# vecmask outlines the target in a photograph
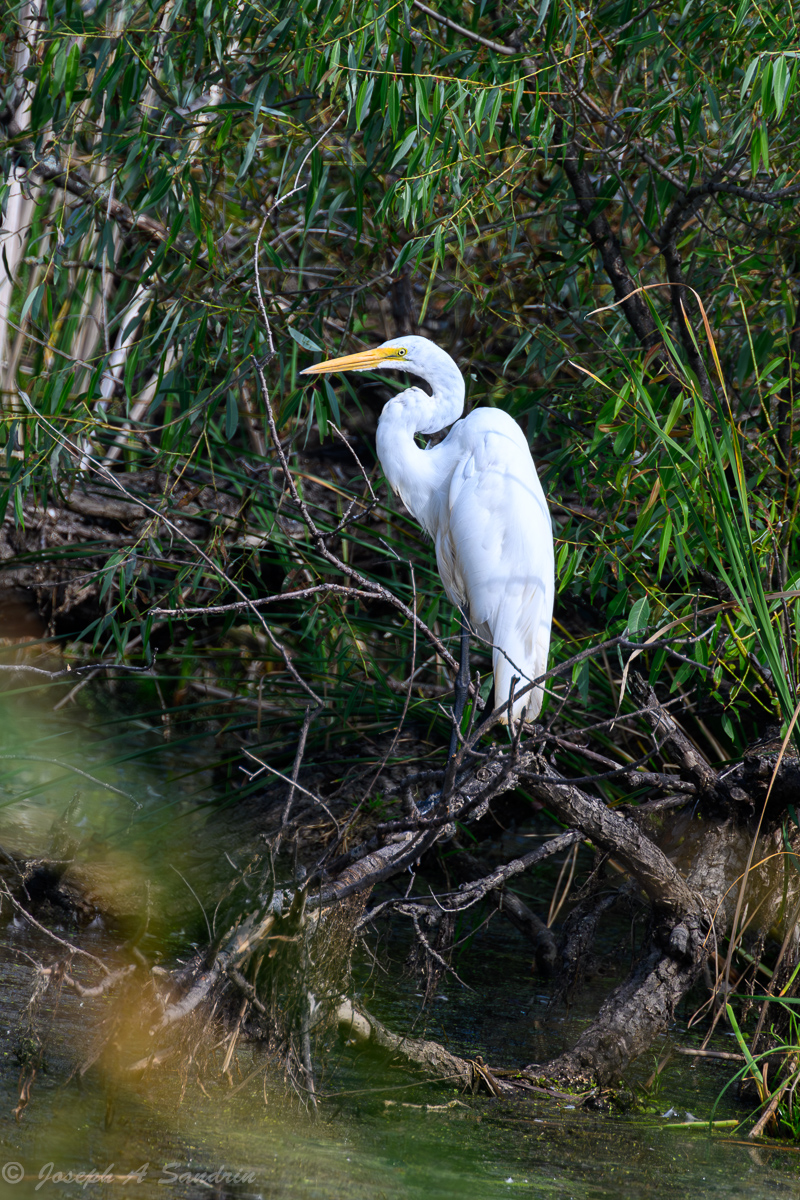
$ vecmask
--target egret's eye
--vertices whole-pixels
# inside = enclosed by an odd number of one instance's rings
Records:
[[[407,353],[407,349],[404,347],[400,347],[396,350],[399,357],[405,357]]]

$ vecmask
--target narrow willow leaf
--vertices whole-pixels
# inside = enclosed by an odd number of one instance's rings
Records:
[[[517,115],[522,97],[525,89],[525,81],[524,77],[520,77],[514,85],[513,91],[511,111],[512,121],[516,120]]]
[[[323,375],[324,385],[327,401],[335,423],[337,427],[341,427],[341,415],[335,391],[328,377]]]
[[[416,128],[412,128],[406,135],[401,143],[396,149],[389,167],[391,171],[403,159],[408,151],[414,143],[418,135]]]
[[[40,283],[26,296],[20,315],[20,322],[24,323],[26,317],[30,311],[33,321],[37,318],[45,286],[44,283]]]
[[[327,439],[328,433],[328,427],[325,401],[319,390],[315,390],[314,395],[314,402],[320,439],[323,443]]]
[[[242,161],[235,182],[239,182],[246,174],[253,160],[261,135],[263,125],[259,124],[253,131],[250,138],[247,143]]]
[[[375,84],[375,76],[370,76],[361,83],[358,94],[355,111],[356,129],[360,130],[364,119],[369,109],[371,99]]]
[[[740,91],[740,98],[742,101],[747,93],[760,64],[760,58],[756,57],[749,63],[744,76]]]
[[[734,36],[738,33],[746,18],[752,6],[752,0],[741,0],[737,11],[733,29]]]
[[[683,153],[685,149],[685,146],[681,121],[680,107],[676,106],[673,112],[673,127],[677,143]]]
[[[290,324],[287,328],[292,339],[300,346],[304,349],[315,352],[322,352],[322,347],[305,334],[292,327]]]
[[[231,441],[235,434],[239,423],[239,414],[237,401],[233,393],[229,392],[226,399],[225,424],[225,434],[226,440]]]
[[[764,117],[768,119],[772,114],[774,108],[773,89],[772,85],[774,68],[774,63],[772,59],[768,59],[763,69],[761,79],[761,95],[762,113]]]
[[[197,238],[201,238],[203,234],[203,225],[199,190],[196,180],[190,177],[189,182],[189,192],[187,198],[187,203],[189,216],[189,220],[192,230]]]
[[[424,117],[426,121],[430,122],[430,113],[428,101],[428,93],[425,79],[415,76],[415,88],[417,111],[417,117],[419,121],[420,113]]]
[[[397,80],[390,83],[388,94],[388,104],[389,116],[393,139],[397,138],[401,108],[400,95],[400,86]]]
[[[780,118],[782,114],[787,95],[788,86],[790,77],[786,57],[782,56],[773,61],[772,88],[776,118]]]
[[[661,534],[659,546],[659,554],[657,574],[657,578],[660,578],[663,572],[672,539],[672,521],[671,516],[668,512]]]
[[[488,139],[493,139],[496,125],[503,98],[503,93],[501,89],[497,89],[496,93],[494,94],[488,120]]]
[[[759,130],[760,156],[765,171],[769,172],[769,136],[767,122],[762,120]]]
[[[80,64],[80,48],[77,42],[70,49],[67,59],[64,80],[64,95],[65,105],[68,110],[72,102],[72,99],[78,77]]]

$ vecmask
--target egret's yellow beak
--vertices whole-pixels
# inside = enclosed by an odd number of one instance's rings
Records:
[[[378,347],[353,354],[333,359],[305,368],[299,374],[314,374],[353,370],[360,371],[379,368],[382,364],[391,361],[401,363],[405,352],[403,347]]]

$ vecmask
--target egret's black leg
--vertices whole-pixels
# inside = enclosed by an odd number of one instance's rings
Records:
[[[463,610],[459,610],[461,619],[460,634],[460,647],[459,666],[454,686],[454,725],[451,736],[448,754],[448,761],[456,754],[458,749],[458,742],[457,731],[460,727],[465,705],[469,690],[470,677],[469,670],[469,639],[470,627]]]

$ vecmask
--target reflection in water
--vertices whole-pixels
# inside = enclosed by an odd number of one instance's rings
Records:
[[[332,1046],[320,1118],[312,1123],[299,1101],[278,1087],[258,1046],[240,1045],[225,1074],[226,1032],[210,1048],[190,1026],[183,1054],[150,1069],[130,1069],[148,1054],[147,1031],[116,999],[94,1002],[52,985],[37,1019],[44,1040],[45,1070],[38,1073],[19,1124],[11,1116],[19,1101],[18,1049],[38,964],[50,965],[61,952],[44,936],[4,907],[3,936],[2,1083],[0,1087],[0,1169],[5,1197],[77,1194],[77,1184],[64,1184],[69,1172],[95,1172],[108,1180],[80,1184],[86,1196],[226,1196],[370,1198],[595,1197],[775,1196],[795,1187],[796,1159],[790,1151],[748,1148],[706,1133],[671,1130],[656,1116],[611,1117],[549,1102],[504,1103],[454,1094],[351,1051]],[[80,791],[69,831],[74,862],[62,878],[104,915],[80,932],[54,912],[49,927],[110,963],[149,905],[148,957],[181,955],[193,939],[203,942],[219,891],[255,840],[255,832],[231,809],[214,807],[209,748],[201,742],[167,743],[141,723],[107,711],[101,723],[90,710],[71,707],[54,714],[38,691],[0,701],[0,845],[8,854],[30,858],[51,854],[55,825]],[[480,999],[450,986],[428,1019],[433,1036],[449,1035],[456,1049],[527,1061],[533,1039],[573,1039],[581,1012],[533,1035],[530,1013],[538,1001],[528,969],[529,952],[509,931],[506,951],[475,964],[497,981]],[[673,1108],[707,1115],[728,1071],[715,1064],[692,1071],[680,1063],[661,1084],[660,1112]],[[409,1028],[418,1015],[415,983],[399,976],[380,982],[369,1003],[396,1029]],[[110,1043],[99,1057],[93,1049],[97,1032],[107,1020],[117,1021]],[[527,1011],[517,1008],[519,995],[530,997]]]

